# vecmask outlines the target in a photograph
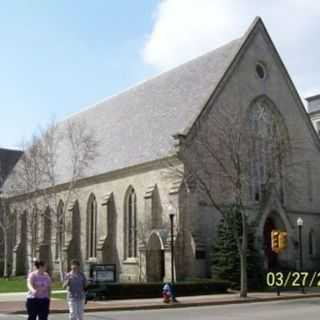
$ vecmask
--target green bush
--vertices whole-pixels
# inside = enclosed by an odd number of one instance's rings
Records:
[[[241,238],[242,233],[241,216],[240,212],[233,207],[226,214],[226,220],[222,219],[218,227],[216,241],[213,249],[212,260],[212,278],[216,280],[219,279],[229,280],[233,289],[240,289],[240,258],[239,253],[234,235],[234,229],[238,233],[238,237]],[[248,288],[252,289],[256,289],[263,286],[263,274],[262,261],[260,256],[254,245],[255,239],[254,226],[248,225],[247,269],[248,283]]]
[[[87,295],[88,300],[101,298],[112,299],[120,299],[143,298],[159,298],[161,295],[163,283],[126,283],[106,284],[100,283],[102,284],[93,284],[89,285]],[[176,295],[180,296],[201,295],[217,293],[225,293],[230,285],[230,283],[226,281],[219,281],[206,280],[208,281],[194,282],[189,281],[183,282],[179,282],[175,284]]]

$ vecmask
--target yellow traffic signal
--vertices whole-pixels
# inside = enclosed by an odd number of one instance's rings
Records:
[[[287,247],[288,243],[288,236],[287,232],[281,231],[279,235],[278,242],[279,243],[279,247],[280,251],[284,251]]]
[[[279,238],[280,232],[279,230],[272,230],[271,233],[271,247],[273,252],[278,253],[280,252],[279,242]]]

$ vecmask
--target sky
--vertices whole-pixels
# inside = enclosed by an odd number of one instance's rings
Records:
[[[30,139],[31,135],[53,118],[59,120],[84,109],[162,72],[178,65],[243,35],[256,16],[261,16],[301,96],[306,97],[320,92],[320,65],[319,61],[320,45],[319,37],[320,27],[320,3],[312,0],[240,0],[120,0],[116,1],[96,0],[89,1],[83,0],[72,1],[56,0],[3,0],[1,4],[0,17],[0,147],[19,148],[22,141]]]

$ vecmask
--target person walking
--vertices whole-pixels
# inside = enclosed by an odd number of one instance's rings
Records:
[[[39,320],[47,320],[48,318],[50,301],[51,291],[51,286],[52,282],[50,277],[46,271],[46,263],[40,260],[36,260],[34,263],[35,270],[28,274],[27,285],[28,289],[26,306],[28,315],[28,320],[37,320],[37,316]]]
[[[85,276],[80,270],[80,263],[76,260],[71,260],[71,271],[65,275],[65,280],[63,286],[65,288],[67,288],[67,298],[69,310],[69,320],[83,320],[84,311],[85,295],[85,290],[87,285],[87,281]]]

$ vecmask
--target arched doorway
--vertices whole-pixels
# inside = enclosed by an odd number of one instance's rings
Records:
[[[152,233],[149,239],[147,247],[146,258],[146,266],[147,282],[160,282],[163,280],[165,272],[164,257],[164,249],[160,238],[158,234]]]
[[[278,266],[278,262],[277,255],[276,253],[272,251],[271,242],[271,234],[272,230],[276,229],[276,226],[274,220],[270,217],[269,216],[266,220],[264,227],[264,247],[265,261],[265,265],[268,270],[273,269],[274,269]]]

